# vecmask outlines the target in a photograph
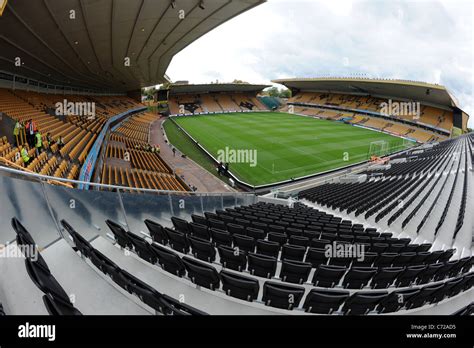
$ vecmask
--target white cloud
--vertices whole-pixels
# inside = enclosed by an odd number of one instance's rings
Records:
[[[274,79],[289,77],[308,77],[325,75],[344,76],[359,74],[375,77],[410,79],[443,84],[459,99],[462,108],[471,115],[470,126],[474,128],[474,54],[473,29],[474,7],[472,1],[456,0],[395,0],[391,1],[333,0],[321,1],[269,0],[268,2],[224,24],[189,46],[174,58],[167,73],[174,80],[189,80],[194,83],[205,83],[218,80],[224,82],[239,79],[254,83],[268,83]]]

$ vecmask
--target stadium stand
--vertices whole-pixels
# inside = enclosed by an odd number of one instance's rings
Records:
[[[170,86],[168,101],[171,115],[209,113],[235,112],[246,111],[263,111],[268,109],[257,97],[258,93],[268,86],[260,85],[238,84],[222,84],[196,85],[176,84]]]
[[[470,250],[472,230],[462,230],[463,220],[465,219],[466,189],[470,185],[472,165],[472,136],[464,136],[459,138],[443,142],[436,146],[420,150],[410,150],[405,154],[395,157],[395,162],[382,168],[370,169],[365,172],[368,176],[366,182],[356,183],[329,183],[300,192],[300,198],[331,210],[335,210],[358,219],[358,221],[389,227],[391,231],[408,236],[420,243],[432,243],[436,246],[456,246],[458,256]],[[438,200],[441,195],[448,197],[447,202],[442,202]],[[362,191],[365,199],[360,199]]]
[[[284,85],[293,90],[293,97],[280,109],[286,112],[291,111],[304,115],[343,121],[413,139],[421,143],[442,141],[448,139],[455,125],[465,132],[466,123],[460,120],[459,116],[454,117],[453,104],[456,104],[443,86],[395,80],[391,81],[372,79],[322,79],[280,80],[273,81]],[[360,90],[357,94],[348,93],[347,85],[357,85]],[[437,90],[437,95],[433,96],[429,93],[430,89]],[[413,99],[413,95],[420,96],[416,103]],[[398,109],[390,108],[396,104]],[[424,92],[424,97],[419,95]],[[432,106],[436,103],[440,106]]]
[[[106,159],[102,168],[101,182],[104,184],[129,187],[171,191],[188,191],[190,190],[185,183],[176,176],[171,169],[159,155],[159,148],[150,144],[149,137],[151,125],[160,118],[156,116],[148,113],[144,113],[132,116],[124,122],[115,130],[110,135],[110,140],[106,148]]]
[[[129,98],[118,96],[111,97],[101,96],[90,97],[67,95],[67,103],[93,103],[97,107],[95,117],[57,115],[57,102],[62,104],[66,97],[64,96],[27,91],[0,89],[0,111],[6,116],[23,125],[19,139],[19,145],[25,145],[31,157],[35,152],[31,145],[26,144],[26,136],[25,125],[31,118],[36,124],[38,129],[41,133],[45,151],[29,165],[26,169],[42,174],[71,179],[77,179],[79,174],[79,168],[84,162],[87,155],[104,124],[110,117],[138,106],[136,102]],[[24,166],[18,148],[11,145],[4,139],[2,143],[2,158],[9,162],[13,162],[18,166]],[[64,144],[60,149],[56,143],[60,136]],[[47,137],[49,133],[54,144],[49,144]]]

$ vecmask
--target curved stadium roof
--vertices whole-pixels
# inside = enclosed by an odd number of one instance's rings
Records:
[[[281,84],[292,90],[310,91],[369,95],[406,100],[414,100],[419,102],[443,107],[454,108],[459,108],[458,104],[449,91],[444,86],[422,82],[414,81],[390,79],[349,78],[296,78],[294,79],[281,79],[272,81],[275,83]]]
[[[257,93],[270,86],[268,85],[258,85],[243,83],[218,83],[214,84],[174,84],[169,87],[171,95],[180,94],[198,94],[212,92],[229,92],[252,93]]]
[[[52,85],[60,85],[114,92],[125,92],[161,83],[167,81],[165,73],[174,55],[203,35],[232,18],[266,1],[263,0],[63,0],[10,0],[0,19],[0,72],[19,75]],[[21,58],[21,67],[15,66],[15,57]],[[130,58],[131,66],[125,67],[125,56]],[[71,18],[71,10],[75,11],[75,19]],[[185,17],[181,19],[179,15],[184,13]]]

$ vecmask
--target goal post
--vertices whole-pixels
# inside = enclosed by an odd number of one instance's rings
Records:
[[[390,153],[390,145],[388,141],[381,140],[379,141],[374,141],[370,143],[368,155],[368,159],[370,159],[373,157],[381,157],[385,156]]]

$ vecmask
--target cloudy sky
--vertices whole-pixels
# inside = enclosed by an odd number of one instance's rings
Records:
[[[268,0],[268,2],[224,24],[187,47],[174,58],[166,74],[173,80],[188,80],[192,83],[227,82],[238,79],[253,83],[267,83],[276,78],[333,76],[358,76],[407,79],[441,84],[447,87],[458,99],[463,109],[471,115],[470,127],[474,127],[474,2],[470,0],[369,0]]]

